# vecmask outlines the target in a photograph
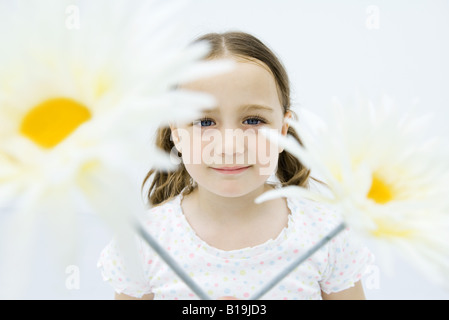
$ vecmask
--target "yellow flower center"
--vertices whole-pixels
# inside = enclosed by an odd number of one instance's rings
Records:
[[[72,99],[66,98],[54,98],[46,101],[34,107],[26,114],[21,124],[20,131],[22,134],[41,147],[49,149],[54,147],[60,143],[73,133],[79,126],[90,119],[92,115],[88,108],[82,104]]]
[[[385,182],[375,175],[373,177],[372,184],[367,196],[370,200],[371,199],[377,203],[382,204],[383,204],[387,203],[393,199],[393,192],[392,188],[385,183]]]

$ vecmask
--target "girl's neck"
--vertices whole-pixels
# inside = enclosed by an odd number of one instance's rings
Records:
[[[259,205],[254,203],[255,199],[264,192],[268,191],[273,188],[268,185],[264,185],[250,193],[240,197],[222,197],[199,187],[183,199],[181,206],[187,220],[192,228],[201,239],[210,245],[222,250],[235,250],[248,247],[252,247],[264,243],[270,239],[275,239],[288,224],[288,217],[290,213],[285,199],[277,199],[263,203]]]
[[[265,192],[274,188],[266,184],[243,196],[230,198],[221,196],[199,186],[191,193],[191,202],[197,209],[197,214],[205,215],[210,219],[217,221],[243,220],[250,219],[252,215],[259,214],[263,205],[257,205],[254,200]]]

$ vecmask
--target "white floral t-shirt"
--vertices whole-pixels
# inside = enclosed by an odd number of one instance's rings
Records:
[[[214,299],[225,296],[232,296],[242,299],[249,298],[284,268],[330,232],[341,222],[340,216],[323,204],[301,199],[286,199],[291,213],[289,217],[288,225],[276,238],[254,247],[231,251],[225,251],[212,247],[198,237],[184,216],[181,206],[182,194],[163,205],[149,210],[145,224],[146,229],[173,257],[205,292]],[[265,299],[321,299],[321,291],[328,293],[337,292],[350,288],[361,279],[366,267],[374,261],[371,253],[352,236],[350,230],[345,230],[327,244],[285,278],[262,298]],[[135,297],[139,297],[153,292],[155,299],[185,300],[198,298],[191,291],[140,237],[138,243],[139,258],[143,269],[142,277],[133,277],[128,273],[122,256],[114,240],[102,251],[98,264],[104,280],[109,282],[117,293],[122,293]]]

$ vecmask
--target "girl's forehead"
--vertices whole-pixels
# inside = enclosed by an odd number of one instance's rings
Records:
[[[184,88],[188,90],[199,91],[213,95],[217,101],[218,106],[225,108],[230,108],[250,106],[264,106],[273,107],[280,106],[280,101],[274,76],[262,63],[258,63],[254,61],[236,61],[235,65],[232,71],[192,82],[182,86]]]
[[[270,115],[275,113],[276,109],[277,108],[272,106],[261,104],[254,103],[250,104],[237,105],[234,109],[233,107],[232,111],[240,114],[241,113],[262,113]],[[215,114],[224,111],[224,107],[216,106],[218,107],[208,110],[204,111],[205,114]]]

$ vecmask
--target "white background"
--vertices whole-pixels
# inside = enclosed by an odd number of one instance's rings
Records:
[[[436,112],[435,128],[447,131],[446,123],[449,118],[449,35],[449,0],[314,0],[193,0],[191,5],[185,13],[188,19],[192,38],[207,32],[238,30],[249,32],[257,36],[275,51],[284,63],[291,78],[294,103],[318,111],[335,95],[344,99],[360,92],[375,99],[385,92],[393,97],[405,111],[414,102],[419,101],[423,110]],[[103,282],[95,265],[100,251],[107,243],[111,236],[98,219],[89,215],[82,216],[85,227],[80,259],[73,262],[79,269],[79,289],[68,290],[65,281],[73,273],[65,274],[65,266],[56,265],[51,256],[51,242],[43,233],[37,241],[31,283],[25,294],[25,298],[34,299],[110,299],[113,295],[112,289]],[[368,299],[449,299],[449,293],[430,283],[406,261],[396,256],[394,260],[394,273],[390,276],[383,269],[375,270],[366,277],[366,294]],[[379,24],[377,29],[368,29],[367,24],[369,5],[379,9]]]

